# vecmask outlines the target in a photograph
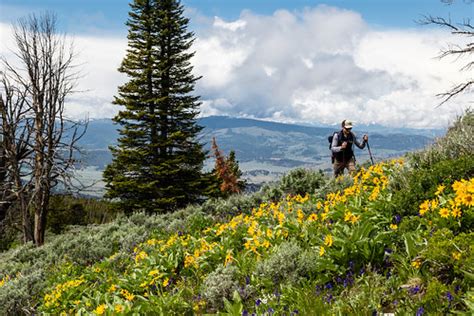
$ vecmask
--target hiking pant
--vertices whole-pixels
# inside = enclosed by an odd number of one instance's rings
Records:
[[[351,159],[345,162],[343,161],[339,161],[335,160],[333,166],[334,172],[334,176],[337,177],[344,174],[344,169],[348,168],[349,174],[353,174],[355,171],[355,159],[353,156]]]

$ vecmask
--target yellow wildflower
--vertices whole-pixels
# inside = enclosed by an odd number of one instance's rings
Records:
[[[264,242],[262,244],[263,247],[268,248],[271,246],[270,242],[268,240],[264,240]]]
[[[187,267],[188,267],[195,264],[195,258],[193,256],[189,255],[188,254],[185,258],[184,266]]]
[[[308,217],[308,221],[311,222],[316,221],[318,219],[318,215],[314,213],[310,214]]]
[[[473,207],[474,205],[474,201],[473,194],[465,193],[467,194],[463,194],[462,199],[462,203],[467,206],[469,207]]]
[[[119,304],[116,304],[114,308],[115,312],[120,313],[124,311],[124,309],[123,305]]]
[[[147,253],[145,251],[141,251],[136,255],[135,260],[135,262],[138,263],[139,261],[144,259],[148,257]]]
[[[224,232],[227,227],[227,225],[225,224],[221,224],[217,230],[216,232],[216,236],[219,236]]]
[[[460,217],[462,216],[462,212],[458,207],[454,207],[452,210],[452,216],[455,218]]]
[[[326,246],[331,247],[333,243],[333,239],[331,235],[329,234],[325,236],[324,243]]]
[[[285,218],[285,214],[283,212],[279,212],[278,215],[278,220],[280,225],[282,225]]]
[[[321,258],[325,253],[325,248],[322,246],[320,246],[319,256],[320,254]]]
[[[421,259],[417,259],[413,261],[412,260],[411,266],[417,269],[421,268],[420,267],[422,262]]]
[[[231,253],[230,251],[226,253],[228,254],[226,255],[224,265],[226,266],[233,261],[233,258]]]
[[[102,304],[98,306],[97,307],[94,311],[95,314],[98,315],[103,315],[105,313],[106,305],[104,304]]]
[[[301,209],[298,209],[297,212],[297,220],[301,225],[303,222],[304,218],[304,214]]]
[[[419,207],[419,212],[420,216],[423,216],[429,209],[430,205],[429,200],[425,200]]]
[[[460,260],[461,256],[461,253],[459,252],[453,252],[452,255],[453,259],[456,260]]]
[[[437,196],[444,192],[445,187],[444,185],[440,185],[437,187],[437,191],[435,193],[436,197]]]
[[[349,222],[347,221],[351,221],[352,216],[353,216],[351,212],[350,211],[346,211],[344,217],[344,221]]]
[[[372,201],[376,200],[380,192],[380,186],[379,188],[378,186],[374,188],[371,194],[368,199],[370,200],[368,201]]]
[[[121,293],[126,300],[131,301],[134,299],[135,295],[124,289],[121,292]]]
[[[261,244],[258,238],[257,238],[255,239],[254,240],[254,245],[257,247],[259,247]]]
[[[273,233],[271,229],[269,228],[267,228],[266,233],[267,238],[271,238],[273,237]]]
[[[255,233],[256,229],[258,226],[258,222],[254,220],[253,219],[247,231],[247,233],[251,236],[253,236]]]
[[[110,292],[114,292],[117,288],[116,285],[111,285],[108,291]]]
[[[360,215],[352,215],[350,220],[353,225],[354,223],[355,225],[356,221],[357,223],[360,217]]]
[[[168,277],[164,279],[162,283],[163,287],[167,287],[169,283],[169,278]]]
[[[0,281],[0,287],[4,286],[6,282],[10,280],[10,278],[7,274],[7,276],[4,276]]]
[[[327,218],[328,214],[328,212],[323,212],[321,215],[321,221],[323,221]]]
[[[252,240],[250,239],[246,241],[244,245],[245,249],[250,249],[252,245]]]
[[[444,218],[448,218],[450,214],[449,210],[446,208],[441,208],[439,212],[440,216]]]
[[[391,224],[390,227],[392,230],[397,230],[398,229],[398,225],[396,224]]]

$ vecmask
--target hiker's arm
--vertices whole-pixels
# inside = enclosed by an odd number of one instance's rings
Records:
[[[368,136],[366,135],[363,136],[363,138],[362,142],[359,142],[356,137],[354,133],[354,142],[357,147],[361,149],[364,149],[368,140]]]
[[[333,153],[337,153],[341,151],[343,149],[342,146],[337,146],[338,144],[338,138],[337,133],[335,133],[331,145],[331,149]]]

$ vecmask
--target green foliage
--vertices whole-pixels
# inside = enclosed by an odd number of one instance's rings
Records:
[[[395,180],[392,185],[393,193],[391,203],[386,207],[393,212],[404,216],[409,215],[417,215],[419,205],[434,194],[439,185],[446,185],[460,179],[466,179],[474,176],[474,159],[469,155],[463,156],[453,159],[439,161],[435,163],[428,168],[410,169],[401,174],[395,175]]]
[[[47,226],[52,232],[57,234],[62,232],[69,225],[103,224],[112,220],[117,216],[117,213],[112,210],[109,203],[103,200],[76,197],[69,195],[53,195],[50,199],[48,214],[48,221]]]
[[[273,249],[273,253],[269,255],[269,257],[262,261],[257,265],[256,274],[260,277],[267,279],[271,283],[278,285],[280,283],[289,282],[294,283],[298,281],[300,269],[299,258],[302,254],[302,250],[298,244],[294,242],[285,242]]]
[[[119,308],[123,314],[190,314],[223,313],[227,315],[245,314],[312,315],[333,315],[386,313],[407,314],[426,313],[430,314],[469,313],[472,308],[472,288],[474,284],[472,230],[474,180],[469,176],[470,162],[462,155],[456,158],[436,161],[427,169],[413,170],[410,162],[392,161],[361,169],[354,178],[344,177],[322,183],[312,194],[288,194],[272,204],[266,191],[251,196],[235,195],[228,199],[211,199],[200,205],[191,205],[176,212],[152,217],[140,212],[100,226],[67,227],[63,235],[56,236],[42,248],[23,246],[0,255],[0,314],[39,313],[56,314],[66,311],[88,314],[112,313]],[[401,203],[398,194],[409,195],[413,191],[423,195],[412,200],[414,210],[424,209],[421,215],[406,215],[393,203]],[[426,183],[426,192],[416,191],[419,183]],[[454,171],[456,163],[462,167]]]
[[[120,125],[118,146],[110,148],[114,160],[104,170],[104,179],[106,183],[106,197],[112,199],[117,208],[127,214],[142,209],[148,213],[162,213],[172,211],[201,200],[204,188],[202,170],[205,154],[197,138],[202,127],[196,124],[200,97],[190,95],[198,78],[193,75],[190,60],[194,54],[191,50],[194,33],[187,31],[188,19],[183,16],[184,9],[178,0],[158,1],[142,1],[136,0],[131,3],[131,10],[127,24],[129,28],[127,54],[118,70],[127,75],[130,81],[119,87],[114,103],[124,107],[113,120]]]
[[[266,200],[271,200],[276,201],[287,195],[301,195],[303,196],[307,193],[313,194],[317,190],[324,186],[328,179],[321,170],[313,170],[301,168],[297,168],[288,172],[288,173],[283,176],[277,185],[267,185],[262,188],[262,192]]]
[[[209,303],[211,307],[218,310],[223,308],[224,304],[224,299],[230,300],[234,292],[238,289],[239,284],[237,280],[237,267],[229,265],[227,266],[220,266],[214,271],[209,274],[205,279],[202,286],[201,292],[203,296]]]
[[[446,135],[436,141],[433,145],[426,149],[416,153],[409,155],[413,168],[416,169],[420,168],[427,169],[438,162],[445,160],[454,160],[463,156],[471,156],[474,151],[474,141],[472,137],[474,133],[474,113],[472,110],[468,110],[461,116],[460,116],[448,130]]]
[[[40,248],[38,248],[31,244],[27,244],[7,252],[0,254],[0,279],[7,275],[14,280],[0,288],[0,314],[20,314],[29,310],[33,310],[34,303],[45,287],[45,280],[48,275],[65,263],[69,263],[80,266],[89,265],[113,254],[119,251],[131,251],[138,242],[142,241],[149,235],[151,227],[156,227],[160,222],[163,227],[167,226],[167,222],[161,222],[161,219],[147,217],[149,225],[140,225],[139,214],[130,219],[122,217],[111,223],[98,226],[76,227],[70,227],[61,235],[49,237],[49,242]],[[134,223],[135,219],[139,224]]]

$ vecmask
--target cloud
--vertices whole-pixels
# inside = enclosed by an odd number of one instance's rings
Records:
[[[299,11],[278,10],[272,16],[258,16],[249,11],[243,12],[238,20],[227,22],[221,20],[198,34],[197,57],[194,61],[196,72],[204,77],[198,84],[198,92],[206,101],[206,113],[233,115],[292,122],[321,123],[336,123],[346,116],[361,123],[377,123],[392,126],[419,127],[444,127],[457,115],[461,114],[469,100],[466,94],[436,110],[440,100],[435,95],[448,89],[456,82],[463,82],[469,74],[460,72],[460,61],[436,60],[440,47],[453,40],[447,32],[432,29],[372,30],[357,12],[325,6],[319,6]],[[232,105],[224,108],[214,106],[213,99],[220,100],[224,99]],[[222,27],[222,25],[239,25],[239,27]]]
[[[111,104],[113,97],[117,92],[117,87],[126,81],[126,77],[117,71],[125,54],[127,44],[126,39],[113,37],[70,36],[67,42],[73,44],[75,54],[74,71],[77,71],[79,75],[74,93],[67,99],[66,110],[68,116],[76,118],[82,118],[86,117],[95,118],[111,117],[118,112],[119,107]],[[16,48],[12,35],[12,29],[10,25],[0,23],[0,34],[2,34],[0,48],[0,54],[12,64],[19,66],[20,62],[14,53]]]
[[[203,77],[196,86],[196,93],[202,98],[201,115],[230,115],[288,122],[321,123],[335,124],[345,117],[361,123],[374,123],[400,127],[444,127],[457,115],[461,114],[469,102],[469,95],[463,95],[437,109],[434,107],[441,101],[434,96],[467,79],[470,73],[460,72],[462,60],[436,60],[440,47],[457,40],[446,31],[421,28],[376,30],[367,24],[358,12],[321,5],[297,11],[279,10],[270,15],[259,15],[243,10],[238,20],[226,21],[219,17],[206,17],[190,9],[185,12],[193,16],[192,24],[197,36],[193,48],[197,52],[192,60],[195,74]],[[75,94],[69,100],[69,115],[81,118],[88,114],[91,118],[112,117],[120,108],[111,104],[119,85],[128,79],[117,70],[126,52],[127,39],[108,34],[98,35],[76,36],[74,41],[82,74],[78,89],[84,92]],[[8,58],[13,57],[5,47],[14,47],[7,39],[11,33],[5,24],[0,24],[1,40],[0,53]]]

